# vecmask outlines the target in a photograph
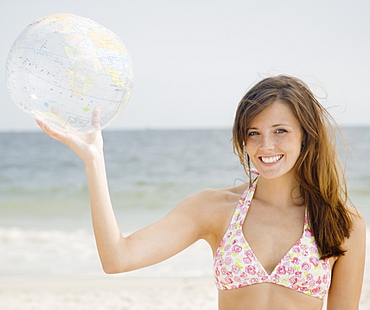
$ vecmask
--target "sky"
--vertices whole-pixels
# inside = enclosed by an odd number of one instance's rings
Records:
[[[14,104],[8,94],[5,78],[6,59],[12,44],[22,30],[29,24],[44,16],[56,13],[71,13],[90,18],[117,34],[124,43],[132,58],[134,74],[132,96],[127,106],[108,129],[168,129],[231,128],[238,102],[247,90],[262,78],[279,74],[286,74],[299,77],[307,83],[340,125],[370,125],[370,96],[366,93],[370,86],[370,1],[366,0],[306,0],[157,0],[62,0],[0,0],[0,92],[1,96],[0,131],[28,131],[40,130],[33,119]]]

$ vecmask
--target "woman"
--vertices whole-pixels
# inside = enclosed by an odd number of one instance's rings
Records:
[[[248,183],[226,189],[203,191],[187,198],[181,202],[163,219],[126,237],[122,236],[116,222],[109,195],[105,169],[102,137],[100,131],[84,136],[76,136],[55,131],[38,122],[48,135],[64,143],[83,159],[88,179],[94,232],[103,269],[108,273],[125,272],[158,263],[174,255],[200,239],[205,239],[213,249],[215,278],[219,294],[219,310],[253,309],[322,309],[324,300],[328,299],[328,309],[358,309],[363,277],[365,254],[365,223],[354,208],[347,206],[347,192],[339,173],[335,148],[330,141],[328,115],[304,83],[298,79],[286,76],[266,78],[254,86],[242,99],[237,110],[233,132],[234,147],[250,179]],[[94,117],[96,126],[100,117],[96,111]]]

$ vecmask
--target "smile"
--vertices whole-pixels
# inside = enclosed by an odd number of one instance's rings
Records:
[[[278,162],[283,156],[284,155],[276,155],[278,156],[264,157],[261,156],[260,159],[263,163],[265,163],[269,164]]]

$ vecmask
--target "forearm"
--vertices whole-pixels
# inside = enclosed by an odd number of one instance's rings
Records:
[[[103,139],[100,130],[87,135],[78,135],[68,134],[53,129],[38,120],[37,122],[47,135],[61,142],[67,146],[79,156],[84,161],[89,187],[93,226],[98,250],[102,265],[105,272],[110,273],[122,271],[122,254],[125,250],[126,239],[121,234],[119,230],[113,210],[110,198],[106,174],[103,149]],[[99,110],[94,110],[93,117],[93,124],[99,124]]]
[[[104,159],[103,154],[100,154],[92,159],[85,163],[85,167],[88,180],[93,227],[97,246],[102,266],[105,272],[110,273],[116,272],[121,262],[124,238],[122,236],[118,227],[114,212],[112,206],[109,192]]]

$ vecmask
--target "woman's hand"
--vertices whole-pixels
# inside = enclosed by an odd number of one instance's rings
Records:
[[[53,129],[48,126],[42,122],[36,119],[36,121],[46,134],[52,138],[61,142],[67,146],[79,156],[85,163],[91,159],[103,154],[103,141],[101,132],[100,127],[100,112],[99,108],[95,108],[93,112],[92,119],[92,125],[95,129],[95,131],[89,134],[83,135],[79,135],[61,132]]]

